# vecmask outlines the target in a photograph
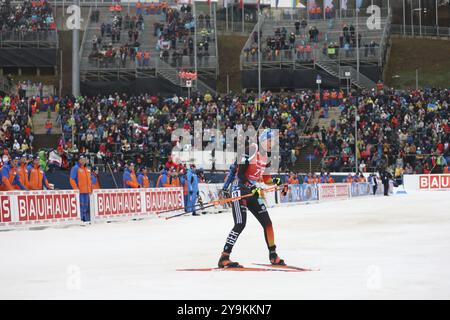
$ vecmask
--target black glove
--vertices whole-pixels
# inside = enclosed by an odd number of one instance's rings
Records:
[[[272,181],[275,185],[280,186],[282,183],[280,178],[272,178]]]
[[[231,195],[228,189],[222,189],[221,192],[222,190],[222,194],[223,198],[230,198],[231,196]]]

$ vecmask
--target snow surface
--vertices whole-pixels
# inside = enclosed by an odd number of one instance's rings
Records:
[[[288,263],[296,266],[319,268],[316,272],[287,273],[283,272],[180,272],[175,269],[215,267],[226,237],[232,226],[232,218],[230,213],[183,217],[171,220],[155,219],[56,229],[52,228],[38,231],[16,231],[0,232],[0,299],[24,298],[29,299],[92,299],[96,298],[115,299],[325,299],[450,299],[450,192],[417,192],[389,197],[370,197],[341,201],[284,207],[270,209],[279,253]],[[257,263],[267,263],[268,259],[262,229],[252,215],[236,245],[231,258],[247,266]]]

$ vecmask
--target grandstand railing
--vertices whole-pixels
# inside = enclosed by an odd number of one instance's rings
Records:
[[[81,60],[84,46],[86,42],[86,39],[88,32],[85,32],[88,30],[84,30],[86,31],[83,33],[82,41],[79,48],[79,60]],[[89,21],[90,21],[92,14],[93,6],[90,6],[89,8],[88,17]]]
[[[405,26],[396,24],[391,26],[391,33],[397,35],[411,36],[418,37],[422,36],[427,37],[450,37],[450,27],[421,26],[422,27],[415,25],[414,26],[408,25]]]
[[[344,24],[356,26],[356,21],[353,16],[353,9],[346,13],[347,18],[333,20],[329,19],[324,20],[320,19],[308,20],[308,25],[306,29],[300,28],[299,32],[296,32],[293,22],[296,19],[287,20],[277,19],[277,9],[271,9],[262,15],[261,29],[262,33],[262,67],[272,68],[278,63],[280,68],[284,67],[291,68],[303,63],[309,64],[318,62],[322,60],[329,60],[330,57],[327,52],[322,53],[323,45],[333,43],[339,44],[339,37],[342,33],[342,27]],[[390,32],[390,24],[391,12],[386,10],[386,14],[382,19],[383,30],[370,30],[367,26],[363,19],[358,23],[361,36],[361,45],[359,53],[360,60],[364,63],[375,63],[379,65],[383,64],[387,47],[387,39]],[[313,49],[309,58],[303,58],[308,54],[302,55],[297,53],[295,48],[279,51],[271,50],[266,43],[267,36],[273,36],[276,29],[282,30],[283,27],[286,31],[286,38],[291,33],[296,33],[296,39],[294,46],[310,44]],[[252,48],[256,48],[257,44],[253,42],[252,35],[258,29],[256,24],[241,53],[241,69],[253,69],[258,66],[253,61],[249,62],[248,54],[248,50]],[[347,50],[343,48],[338,48],[336,53],[331,55],[332,58],[339,62],[350,63],[356,61],[357,56],[355,47]],[[308,31],[310,26],[316,26],[320,33],[316,42],[310,42]],[[250,59],[257,61],[258,56],[256,51],[255,55],[250,55]],[[365,45],[370,45],[371,41],[375,43],[375,48],[366,48]]]
[[[413,163],[416,161],[426,161],[434,156],[437,157],[442,155],[438,154],[428,154],[408,153],[403,156],[403,164],[405,167],[406,163]],[[355,170],[355,166],[351,164],[355,162],[352,156],[349,156],[349,165],[345,166],[341,166],[341,172],[352,172]],[[321,161],[321,168],[324,170],[328,169],[325,163],[328,159],[332,158],[337,159],[342,159],[342,157],[337,155],[328,155],[323,157]],[[389,166],[396,165],[397,159],[393,160],[390,164],[388,156],[383,155],[378,161],[382,162],[384,165]],[[366,172],[369,172],[378,170],[378,167],[366,167]],[[357,159],[360,163],[361,158]],[[440,166],[436,165],[433,169]]]
[[[319,18],[314,18],[308,13],[307,9],[303,9],[297,8],[298,9],[286,8],[269,8],[271,9],[264,10],[269,18],[279,20],[294,21],[298,20],[315,21],[325,20],[331,20],[325,16],[323,12]],[[366,10],[359,10],[353,9],[339,10],[337,9],[332,11],[331,15],[332,19],[340,20],[347,19],[356,18],[357,14],[360,17],[367,17],[371,16],[371,13],[367,13]],[[381,8],[381,16],[387,16],[388,12],[388,8]]]
[[[313,49],[311,53],[301,53],[295,48],[287,50],[272,50],[265,47],[261,57],[261,63],[268,67],[281,67],[284,65],[290,66],[295,68],[300,63],[308,63],[313,64],[319,61],[342,63],[351,62],[356,60],[357,52],[357,48],[352,48],[347,50],[343,48],[336,48],[334,55],[322,49]],[[378,64],[379,63],[383,48],[379,47],[360,48],[359,51],[360,60],[363,62]],[[258,67],[258,53],[253,54],[246,54],[241,58],[242,64],[242,69],[253,69]]]
[[[11,92],[12,86],[13,86],[7,78],[3,76],[0,76],[0,92],[4,92],[7,93]]]
[[[96,34],[99,37],[100,33],[99,27],[90,27],[91,21],[85,31],[80,52],[81,75],[83,79],[96,79],[100,80],[117,79],[128,79],[153,76],[159,73],[164,74],[174,69],[176,73],[180,70],[194,70],[196,66],[199,74],[217,77],[218,71],[217,43],[216,36],[217,32],[214,16],[211,16],[209,31],[207,37],[202,33],[203,27],[199,27],[202,23],[197,20],[197,44],[207,38],[209,45],[207,54],[202,50],[198,50],[197,62],[193,55],[185,55],[177,57],[172,56],[173,50],[169,50],[170,56],[167,58],[163,58],[155,42],[156,49],[152,44],[142,43],[139,49],[150,53],[150,58],[148,62],[141,60],[141,64],[136,60],[132,61],[128,55],[123,64],[119,56],[113,58],[97,57],[91,55],[92,51],[92,40]],[[117,49],[124,45],[123,41],[119,43],[112,44],[113,48]],[[123,38],[127,37],[123,28],[122,33]],[[109,42],[108,38],[105,37],[103,43]],[[180,43],[177,43],[177,49],[180,49]],[[124,3],[124,12],[126,12],[126,4]],[[146,25],[146,29],[152,27]],[[134,9],[134,2],[131,4]]]
[[[20,48],[24,47],[51,48],[58,48],[58,34],[56,30],[43,30],[39,31],[0,31],[0,48]]]

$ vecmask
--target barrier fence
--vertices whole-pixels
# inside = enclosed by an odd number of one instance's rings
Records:
[[[444,190],[450,191],[450,174],[429,174],[415,175],[411,175],[405,174],[407,175],[403,175],[403,180],[404,188],[409,191],[410,190],[420,191],[433,190],[441,190],[446,191]]]
[[[126,220],[138,218],[147,218],[156,217],[157,212],[169,210],[175,210],[184,208],[183,192],[183,188],[148,188],[144,189],[104,189],[94,190],[91,199],[91,221],[107,221]]]
[[[44,226],[61,226],[80,223],[80,207],[79,192],[71,190],[54,190],[50,191],[26,191],[0,192],[0,230]],[[145,189],[103,189],[95,190],[90,197],[90,211],[91,221],[95,223],[109,221],[132,220],[158,217],[160,212],[183,210],[184,206],[183,188],[147,188]],[[280,191],[265,193],[265,202],[268,207],[275,207],[280,205],[337,200],[342,200],[365,196],[379,196],[384,194],[384,186],[379,182],[375,191],[372,184],[367,182],[360,183],[308,184],[289,185],[285,195]],[[405,187],[409,190],[450,190],[450,174],[430,175],[404,175]],[[199,187],[199,195],[204,203],[208,203],[221,197],[222,183],[211,184],[201,183]],[[231,204],[223,204],[216,207],[205,209],[198,209],[199,212],[212,213],[219,213],[231,209]],[[391,181],[388,193],[393,194],[393,183]],[[164,214],[171,215],[172,211]],[[261,184],[262,188],[268,187]]]
[[[34,191],[0,192],[0,229],[37,226],[52,226],[64,224],[72,224],[79,223],[80,219],[80,204],[78,191],[68,190],[62,191]]]

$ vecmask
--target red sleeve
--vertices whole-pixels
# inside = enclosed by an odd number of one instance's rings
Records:
[[[262,179],[265,184],[273,184],[272,179],[273,178],[269,175],[264,175],[263,174]]]

